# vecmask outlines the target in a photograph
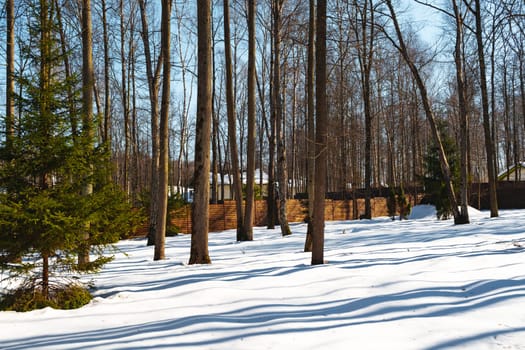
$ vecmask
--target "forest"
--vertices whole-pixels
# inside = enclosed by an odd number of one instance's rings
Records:
[[[498,175],[525,160],[525,3],[521,0],[316,0],[225,0],[221,1],[139,0],[4,0],[0,11],[0,54],[4,63],[0,72],[1,139],[0,162],[0,263],[28,270],[26,264],[17,265],[27,253],[38,256],[43,275],[37,281],[46,297],[50,290],[49,272],[53,263],[65,264],[71,269],[95,270],[108,261],[96,248],[117,241],[146,220],[149,226],[148,244],[155,247],[154,260],[165,259],[164,242],[170,204],[192,200],[192,222],[190,264],[209,264],[207,216],[209,204],[231,199],[237,202],[237,241],[253,240],[253,203],[256,196],[263,196],[268,202],[268,228],[279,225],[283,236],[291,234],[286,217],[286,200],[292,198],[308,198],[309,225],[304,251],[312,251],[312,264],[323,264],[324,198],[328,192],[366,199],[362,218],[371,218],[370,199],[380,189],[401,194],[405,189],[430,188],[430,180],[436,180],[456,224],[468,223],[468,193],[471,183],[488,183],[491,217],[498,216],[496,185]],[[263,178],[267,176],[267,189],[263,191]],[[92,260],[93,249],[100,257]]]

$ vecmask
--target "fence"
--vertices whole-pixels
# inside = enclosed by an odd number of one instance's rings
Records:
[[[209,230],[212,232],[236,228],[236,222],[237,218],[235,201],[224,201],[224,203],[216,204],[210,204],[209,213]],[[349,220],[358,218],[360,213],[364,213],[364,199],[357,199],[357,211],[354,212],[353,207],[354,203],[350,200],[325,200],[325,221]],[[287,214],[289,222],[301,222],[306,219],[308,210],[306,200],[287,200]],[[191,233],[191,207],[188,205],[171,214],[172,224],[176,226],[181,233]],[[255,202],[254,215],[254,226],[260,226],[267,225],[267,206],[266,201],[259,200]],[[373,198],[371,202],[373,216],[384,216],[388,215],[387,207],[385,198]],[[359,214],[355,217],[355,213]]]

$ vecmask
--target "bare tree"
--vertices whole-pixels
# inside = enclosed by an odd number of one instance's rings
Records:
[[[485,145],[487,161],[487,167],[489,187],[489,196],[491,217],[498,217],[498,206],[496,185],[497,177],[496,170],[495,149],[493,137],[491,129],[491,124],[489,106],[486,66],[484,49],[483,26],[481,12],[481,4],[480,0],[474,0],[474,8],[471,7],[470,1],[463,1],[468,6],[475,17],[475,33],[476,37],[478,61],[480,74],[480,85],[482,105],[483,124],[485,135]]]
[[[327,86],[326,42],[327,4],[327,0],[318,0],[317,4],[316,43],[316,130],[315,185],[313,217],[312,246],[312,265],[324,264],[324,236],[325,214],[326,174],[327,172],[327,137],[328,111],[327,94],[326,90]]]
[[[198,84],[196,132],[195,147],[195,170],[194,175],[195,195],[192,207],[192,226],[191,247],[189,264],[207,264],[211,263],[208,251],[208,229],[209,207],[209,183],[210,161],[210,145],[212,110],[212,73],[211,36],[211,5],[210,0],[201,0],[197,2],[198,30]]]
[[[142,28],[141,33],[144,49],[150,106],[151,134],[151,184],[150,191],[151,195],[149,217],[148,245],[154,245],[158,222],[157,221],[158,205],[160,201],[157,197],[159,193],[158,189],[159,183],[159,149],[160,145],[159,134],[159,105],[158,101],[160,86],[161,69],[162,65],[163,55],[160,54],[154,66],[150,43],[150,33],[146,10],[146,5],[144,0],[139,0],[139,4],[141,16]]]
[[[159,142],[159,174],[158,193],[156,197],[158,200],[158,211],[156,221],[157,222],[155,236],[154,260],[161,260],[165,258],[165,241],[167,212],[168,190],[169,166],[169,110],[171,69],[170,54],[171,10],[171,0],[162,0],[161,39],[161,50],[163,70],[163,78],[160,117]]]
[[[372,90],[371,75],[374,57],[376,33],[375,14],[374,6],[372,0],[365,0],[362,2],[354,0],[354,9],[356,12],[356,19],[354,27],[354,32],[356,44],[357,54],[360,70],[360,77],[365,121],[365,207],[364,218],[368,219],[372,219],[371,200],[372,162],[372,133],[373,113],[371,105]]]
[[[93,97],[94,75],[93,61],[92,42],[91,0],[82,0],[82,7],[81,25],[82,29],[82,123],[83,127],[82,131],[84,143],[87,147],[84,151],[90,154],[93,152],[94,133],[93,120]],[[78,264],[80,268],[86,267],[89,262],[89,257],[90,245],[89,241],[90,235],[89,230],[90,224],[88,221],[83,236],[85,243],[82,250],[78,256]],[[90,179],[92,170],[86,176],[86,182],[82,190],[83,196],[89,196],[93,194],[93,184]],[[90,164],[91,170],[94,165]]]
[[[403,37],[392,2],[391,0],[386,0],[386,4],[389,10],[390,14],[398,41],[390,40],[400,53],[408,66],[415,80],[420,93],[422,102],[426,117],[431,129],[433,139],[437,146],[440,164],[444,182],[447,189],[449,199],[454,218],[455,223],[461,223],[461,219],[453,184],[450,168],[441,140],[429,98],[427,89],[419,70],[410,54]]]
[[[231,43],[230,18],[229,0],[223,0],[224,30],[225,62],[227,112],[228,126],[228,139],[230,151],[230,157],[233,180],[233,186],[234,196],[236,203],[237,225],[237,240],[240,241],[245,235],[243,231],[244,227],[243,197],[238,154],[236,127],[236,117],[233,82]]]
[[[315,141],[315,118],[314,109],[315,91],[314,87],[315,75],[315,43],[316,23],[315,0],[309,0],[309,18],[308,39],[307,78],[306,86],[307,100],[307,172],[308,212],[309,218],[304,250],[306,252],[312,251],[312,237],[313,223],[311,219],[313,217],[315,189],[315,162],[316,156]]]
[[[456,0],[452,0],[453,9],[456,26],[456,33],[454,54],[454,58],[456,69],[456,76],[460,121],[460,147],[461,169],[461,190],[460,203],[461,207],[460,216],[458,219],[459,223],[464,224],[469,223],[468,204],[468,122],[466,92],[466,86],[464,73],[463,46],[464,37],[463,34],[463,16],[457,3]]]
[[[110,76],[110,53],[109,36],[108,23],[106,13],[107,11],[106,0],[101,0],[102,10],[103,39],[104,53],[104,107],[103,130],[102,140],[106,147],[108,151],[111,149],[111,105]]]
[[[272,117],[275,121],[276,134],[277,138],[277,173],[279,208],[279,221],[282,235],[286,236],[291,234],[288,222],[286,210],[288,181],[287,180],[286,147],[285,149],[285,130],[283,126],[284,111],[281,93],[281,24],[281,14],[284,3],[284,0],[272,0],[273,22],[273,69],[272,92]]]
[[[246,186],[246,203],[244,221],[243,235],[240,240],[250,241],[253,240],[253,227],[254,203],[255,195],[254,191],[255,179],[255,162],[256,134],[256,102],[255,98],[256,94],[256,57],[255,46],[256,42],[255,31],[255,20],[256,0],[248,0],[248,65],[248,124],[247,147],[247,163]]]
[[[15,32],[14,0],[6,0],[7,26],[7,47],[6,78],[7,82],[6,95],[6,115],[5,119],[6,137],[6,145],[9,153],[12,146],[14,134],[14,128],[15,114],[14,103],[15,81],[14,77],[15,67]]]

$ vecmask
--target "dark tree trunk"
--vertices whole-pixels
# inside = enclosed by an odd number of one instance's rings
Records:
[[[82,132],[82,136],[87,149],[83,150],[89,154],[93,152],[94,133],[93,122],[93,97],[94,75],[93,63],[92,44],[91,0],[83,0],[82,3],[82,97],[82,121],[83,127]],[[86,221],[83,236],[83,242],[78,257],[78,264],[80,268],[85,268],[89,263],[89,259],[90,245],[89,241],[90,237],[90,223]],[[93,183],[87,180],[81,193],[85,196],[91,196],[93,193]],[[88,180],[91,177],[93,164],[89,164],[88,171],[85,175]]]
[[[10,154],[14,136],[14,122],[15,118],[14,101],[14,94],[15,86],[14,82],[15,62],[15,38],[14,25],[15,21],[14,10],[14,0],[7,0],[6,4],[7,22],[7,51],[6,74],[6,80],[7,84],[6,91],[6,115],[5,119],[6,137],[6,143],[8,154]]]
[[[316,153],[314,140],[315,138],[314,101],[315,59],[315,35],[316,29],[315,0],[309,0],[309,28],[308,51],[307,74],[307,130],[308,134],[307,147],[307,172],[308,212],[308,223],[304,249],[305,252],[311,252],[312,248],[312,231],[313,227],[312,222],[314,204],[315,186],[315,163]]]
[[[152,156],[151,163],[151,179],[150,194],[149,225],[147,245],[155,245],[155,233],[157,229],[157,218],[159,198],[157,197],[158,193],[159,179],[159,150],[160,146],[159,135],[159,106],[158,99],[160,87],[160,74],[164,55],[160,54],[155,67],[153,65],[152,57],[149,38],[149,27],[147,19],[146,5],[144,0],[139,0],[142,26],[141,35],[144,47],[144,51],[146,63],[146,72],[147,76],[150,105],[151,145]]]
[[[161,50],[163,70],[163,74],[161,105],[160,116],[159,143],[159,179],[157,191],[158,207],[156,222],[154,260],[161,260],[165,258],[165,242],[167,213],[168,191],[169,167],[169,113],[170,91],[171,64],[170,59],[170,42],[171,20],[171,0],[162,0],[161,39]]]
[[[474,3],[475,7],[474,11],[476,26],[476,33],[477,50],[480,74],[480,85],[482,104],[483,125],[485,136],[485,145],[487,160],[487,166],[489,186],[489,196],[491,217],[499,217],[496,184],[497,178],[495,160],[495,149],[491,127],[487,82],[486,76],[487,78],[484,50],[483,35],[483,28],[481,14],[481,7],[480,0],[475,0]]]
[[[208,250],[209,186],[210,158],[210,146],[212,111],[212,80],[211,31],[211,5],[210,0],[198,0],[198,86],[195,146],[195,165],[194,180],[195,190],[194,201],[192,205],[192,232],[189,264],[207,264],[211,263]]]
[[[327,132],[328,110],[326,89],[327,85],[326,68],[326,20],[327,0],[318,0],[317,7],[316,54],[316,138],[315,187],[313,217],[312,248],[312,254],[311,265],[324,264],[324,239],[325,207],[326,180],[327,166],[326,162],[327,158]]]
[[[256,127],[256,103],[255,99],[256,93],[256,73],[255,69],[256,59],[255,44],[256,46],[255,27],[255,11],[256,7],[255,0],[248,0],[248,34],[249,38],[248,45],[249,45],[248,52],[248,124],[247,147],[246,203],[244,215],[243,230],[241,240],[248,241],[253,240],[254,203],[255,197],[254,189],[255,181],[255,173]]]
[[[286,151],[285,144],[285,131],[283,127],[283,104],[281,94],[281,65],[280,54],[281,38],[280,29],[281,15],[283,0],[274,0],[272,5],[273,17],[273,53],[274,57],[273,62],[272,105],[272,114],[275,121],[277,141],[277,174],[279,207],[279,222],[281,229],[282,236],[289,236],[291,232],[288,222],[286,210],[287,196],[287,188],[288,184],[287,177]]]
[[[233,190],[236,203],[237,225],[237,241],[241,241],[246,236],[244,232],[244,221],[243,202],[242,185],[240,173],[238,149],[237,145],[236,120],[235,103],[233,85],[232,58],[231,49],[230,19],[229,0],[223,0],[224,11],[224,31],[225,53],[226,85],[227,114],[228,124],[228,136],[230,152],[231,164],[233,179]]]
[[[454,55],[456,70],[456,77],[458,93],[458,99],[460,119],[460,148],[461,176],[460,215],[457,221],[458,224],[465,224],[469,223],[468,203],[468,127],[467,104],[465,95],[466,89],[463,64],[463,18],[455,0],[452,0],[456,25],[456,39]]]

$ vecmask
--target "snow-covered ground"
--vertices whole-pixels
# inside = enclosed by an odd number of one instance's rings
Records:
[[[188,266],[190,236],[167,238],[168,260],[152,262],[153,250],[142,240],[121,241],[117,246],[122,252],[99,274],[91,277],[96,287],[94,300],[83,308],[69,311],[46,309],[26,313],[0,312],[0,348],[5,349],[272,349],[525,349],[525,247],[525,211],[500,211],[500,218],[490,219],[487,213],[473,212],[471,225],[454,226],[452,221],[437,221],[431,207],[416,207],[410,220],[401,222],[383,218],[367,221],[335,222],[326,224],[325,265],[310,267],[310,254],[302,252],[306,225],[292,224],[293,236],[280,238],[279,231],[256,227],[253,242],[236,243],[234,231],[210,234],[210,253],[214,264],[207,266]]]

